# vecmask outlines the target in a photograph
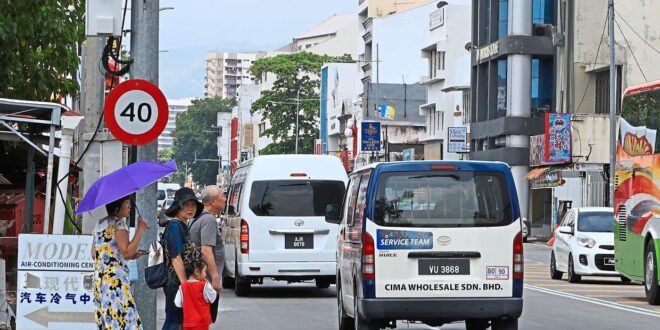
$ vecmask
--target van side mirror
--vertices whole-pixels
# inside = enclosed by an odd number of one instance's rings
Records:
[[[329,223],[338,224],[341,222],[340,216],[339,205],[335,204],[328,204],[327,206],[326,204],[325,217],[325,221]]]

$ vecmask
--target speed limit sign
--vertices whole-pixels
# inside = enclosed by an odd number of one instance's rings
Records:
[[[107,127],[116,138],[129,145],[140,145],[148,143],[156,139],[162,132],[166,126],[168,118],[168,105],[165,97],[158,87],[147,81],[138,79],[132,79],[119,84],[108,94],[104,108],[104,114]]]

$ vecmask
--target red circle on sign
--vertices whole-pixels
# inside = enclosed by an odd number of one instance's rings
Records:
[[[104,108],[104,113],[106,124],[111,133],[118,139],[123,142],[130,145],[142,145],[150,142],[156,139],[162,132],[167,124],[169,111],[167,101],[164,95],[157,86],[145,80],[137,79],[132,79],[121,83],[111,90],[106,100]],[[157,118],[155,124],[147,131],[141,134],[133,134],[125,130],[119,125],[115,116],[115,107],[119,99],[126,93],[134,90],[143,91],[153,98],[157,106]]]

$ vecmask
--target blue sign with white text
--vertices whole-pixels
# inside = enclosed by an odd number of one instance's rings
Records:
[[[361,137],[362,135],[361,151],[380,151],[381,147],[380,145],[381,133],[381,127],[379,122],[361,122]]]
[[[430,232],[408,231],[382,230],[378,229],[377,232],[377,246],[379,250],[404,250],[427,249],[433,249],[433,234]]]

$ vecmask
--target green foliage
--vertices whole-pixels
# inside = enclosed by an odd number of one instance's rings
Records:
[[[178,168],[185,169],[187,163],[189,171],[191,171],[193,180],[200,184],[216,184],[219,167],[218,162],[212,161],[199,161],[195,163],[195,155],[197,159],[218,159],[218,154],[217,143],[218,131],[215,127],[217,123],[217,116],[218,112],[230,112],[236,103],[234,99],[208,98],[193,100],[191,105],[186,112],[179,115],[176,120],[176,128],[174,132],[174,145],[173,156],[177,163]]]
[[[182,186],[184,186],[186,173],[185,172],[185,167],[179,166],[177,163],[177,172],[166,177],[160,180],[163,183],[177,183]],[[163,150],[159,151],[158,156],[158,161],[162,163],[166,162],[174,158],[174,148],[163,149]]]
[[[85,12],[85,0],[56,1],[52,0],[32,1],[0,0],[0,97],[45,101],[51,101],[58,95],[76,94],[79,88],[76,78],[79,62],[77,49],[84,39],[85,22],[83,16]]]
[[[305,52],[299,52],[291,54],[281,54],[274,57],[265,57],[256,61],[251,68],[251,73],[256,77],[261,77],[267,74],[275,74],[277,78],[272,89],[262,93],[260,98],[253,103],[252,112],[262,111],[263,120],[269,119],[271,127],[263,133],[274,141],[260,152],[262,154],[290,154],[295,152],[296,120],[296,101],[299,92],[299,153],[313,153],[314,147],[314,141],[319,135],[319,125],[318,120],[320,107],[319,94],[320,82],[319,78],[321,69],[324,63],[333,62],[347,62],[352,60],[349,54],[338,58]]]

